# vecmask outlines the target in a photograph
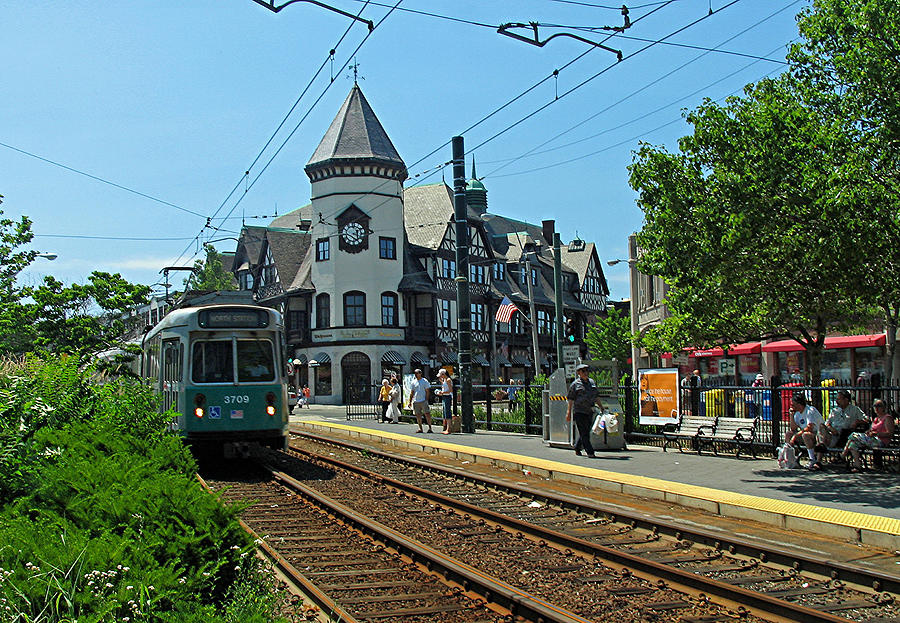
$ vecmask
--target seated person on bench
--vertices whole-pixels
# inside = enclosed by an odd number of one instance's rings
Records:
[[[880,448],[889,444],[895,428],[895,422],[893,416],[888,412],[886,403],[878,398],[872,403],[875,411],[875,416],[868,431],[864,433],[860,432],[852,432],[841,456],[846,460],[850,454],[853,458],[851,472],[857,472],[861,470],[861,452],[866,449]]]
[[[791,404],[794,413],[790,423],[792,434],[789,442],[793,445],[798,446],[802,444],[806,447],[810,462],[808,469],[813,470],[822,469],[816,458],[815,448],[817,433],[824,424],[823,417],[816,408],[808,404],[804,393],[799,391],[793,394]]]
[[[819,430],[818,440],[819,444],[816,446],[817,462],[821,461],[828,448],[843,448],[852,432],[857,429],[858,424],[867,422],[867,418],[859,407],[851,403],[850,391],[842,389],[837,392],[836,400],[837,406],[832,409],[826,422]]]

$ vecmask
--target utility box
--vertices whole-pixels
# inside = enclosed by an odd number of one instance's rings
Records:
[[[573,449],[572,434],[572,423],[566,421],[567,402],[566,398],[568,387],[564,370],[556,369],[549,377],[545,415],[544,419],[545,425],[544,443],[553,447]]]

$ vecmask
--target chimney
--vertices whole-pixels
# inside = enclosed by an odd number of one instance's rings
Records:
[[[555,220],[542,220],[542,234],[544,239],[548,244],[552,245],[554,237],[555,229]]]

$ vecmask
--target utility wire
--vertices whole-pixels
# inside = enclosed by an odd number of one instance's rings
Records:
[[[332,58],[335,51],[340,45],[346,37],[354,24],[352,21],[347,27],[337,42],[331,49],[326,57],[283,118],[247,169],[210,218],[210,220],[215,218],[235,192],[245,180],[250,171],[257,163],[265,151],[271,144],[299,103],[311,87]],[[365,3],[356,16],[359,17],[368,4],[368,0],[361,0]]]
[[[257,182],[302,124],[328,92],[335,81],[331,80],[325,87],[319,96],[311,105],[292,130],[249,185],[245,186],[244,192],[233,205],[224,218],[229,218],[249,191]],[[373,32],[392,14],[394,9],[404,0],[398,0],[394,7],[380,19],[372,30],[368,32],[362,40],[339,69],[338,74],[346,68],[350,61],[366,42]],[[201,231],[194,240],[199,240],[206,228],[217,229],[210,224],[215,215],[209,219],[207,224]],[[194,241],[191,241],[175,261],[179,262],[189,250]]]
[[[38,237],[72,239],[112,240],[115,241],[169,241],[194,240],[194,237],[126,237],[104,236],[85,235],[63,234],[47,234],[35,233],[34,236]]]
[[[0,142],[0,146],[38,160],[116,188],[150,200],[202,218],[206,218],[204,214],[183,207],[147,194],[125,186],[75,168],[11,145]]]
[[[496,133],[466,152],[469,153],[489,143],[534,116],[591,82],[622,62],[634,57],[663,41],[678,34],[704,20],[738,3],[741,0],[732,0],[728,4],[705,15],[661,38],[650,43],[636,51],[623,57],[623,60],[608,66],[563,93],[554,99]]]
[[[492,179],[496,179],[534,173],[542,171],[594,156],[640,139],[648,134],[652,134],[674,124],[684,121],[682,117],[678,117],[649,130],[642,131],[641,133],[587,154],[567,160],[522,171],[500,175],[492,176]],[[743,86],[714,101],[719,103],[741,91]],[[766,73],[758,80],[767,78],[778,70],[774,69]]]
[[[613,103],[578,123],[559,133],[527,152],[506,162],[506,163],[492,171],[485,177],[489,177],[506,167],[529,155],[555,140],[601,115],[618,105],[641,93],[684,68],[707,56],[712,51],[707,51],[693,58]],[[735,34],[720,43],[716,47],[723,46],[776,16],[794,5],[798,4],[802,0],[795,0]],[[756,56],[756,60],[747,67],[764,58]]]
[[[397,7],[397,11],[415,14],[461,23],[497,30],[498,25],[494,25],[461,18],[438,14],[430,12],[402,7]],[[368,1],[368,4],[391,9],[392,5],[373,1]],[[367,0],[353,0],[357,2],[366,2]]]

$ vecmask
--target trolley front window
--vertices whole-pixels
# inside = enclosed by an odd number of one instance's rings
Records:
[[[211,340],[195,341],[192,346],[192,367],[191,378],[194,383],[233,383],[236,375],[238,383],[257,383],[272,382],[276,380],[277,370],[275,359],[273,342],[266,339],[232,339],[226,340]]]
[[[233,383],[234,375],[233,342],[229,340],[218,340],[216,341],[202,341],[193,343],[192,362],[192,382],[197,383]]]
[[[275,367],[272,342],[265,340],[242,340],[237,340],[238,381],[242,383],[247,382],[270,382],[275,380]]]

